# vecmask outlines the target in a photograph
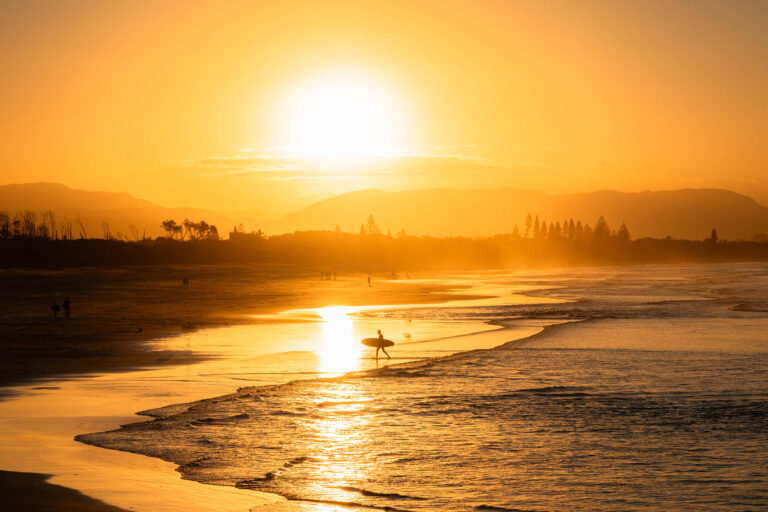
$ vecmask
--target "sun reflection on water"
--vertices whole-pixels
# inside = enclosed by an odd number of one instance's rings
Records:
[[[354,309],[347,306],[331,306],[315,310],[322,319],[323,323],[322,331],[323,343],[319,351],[320,361],[320,371],[328,373],[343,373],[359,369],[359,360],[363,346],[354,339],[353,320],[349,315]]]
[[[317,482],[315,491],[327,500],[344,502],[357,501],[360,495],[353,490],[362,487],[370,479],[372,469],[369,457],[374,440],[370,433],[371,414],[366,411],[372,399],[356,382],[344,382],[329,386],[322,395],[317,397],[315,402],[318,412],[305,427],[309,434],[307,438],[312,440],[311,452],[315,460],[304,468],[308,481]],[[322,511],[350,510],[331,504],[319,504],[311,509]]]
[[[370,398],[355,385],[345,383],[338,387],[330,387],[317,405],[322,412],[315,420],[308,423],[306,427],[312,433],[308,437],[316,441],[311,450],[317,462],[306,467],[310,480],[322,482],[317,491],[322,494],[324,499],[348,501],[358,497],[344,488],[350,485],[357,485],[368,477],[369,469],[363,461],[348,455],[352,453],[366,453],[364,446],[370,442],[367,428],[368,416],[361,413]],[[363,347],[355,337],[354,320],[350,315],[356,309],[346,306],[332,306],[315,310],[322,320],[322,345],[318,352],[320,371],[340,374],[359,369]],[[311,509],[320,512],[333,512],[349,509],[332,504],[317,503]]]

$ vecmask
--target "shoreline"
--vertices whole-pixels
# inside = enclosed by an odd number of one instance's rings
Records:
[[[342,437],[355,438],[351,429],[376,423],[381,410],[375,403],[364,417],[339,421],[336,413],[356,411],[357,405],[343,405],[324,414],[324,406],[316,410],[312,405],[333,403],[333,397],[342,400],[339,404],[356,404],[381,398],[382,381],[365,384],[352,382],[347,387],[335,385],[351,376],[353,381],[359,376],[346,374],[340,377],[294,380],[286,385],[267,390],[261,386],[246,386],[233,393],[222,395],[192,403],[146,411],[154,420],[139,422],[124,429],[81,436],[81,441],[116,450],[130,450],[173,462],[184,476],[206,482],[277,493],[309,508],[311,502],[342,505],[357,504],[354,496],[346,501],[314,500],[313,475],[333,495],[332,489],[352,489],[352,493],[398,492],[397,481],[389,480],[390,488],[361,486],[360,482],[372,483],[376,480],[355,480],[354,472],[343,483],[352,487],[334,487],[335,468],[344,457],[334,458],[331,454],[344,452],[340,448],[354,445],[355,441],[330,442],[330,448],[323,448],[333,436],[328,434],[341,427]],[[655,350],[667,352],[694,347],[693,355],[711,350],[720,354],[725,340],[730,351],[736,351],[731,330],[737,317],[751,330],[740,330],[750,345],[746,353],[755,352],[754,342],[762,337],[754,318],[729,307],[730,298],[718,301],[719,289],[729,291],[729,283],[719,278],[712,284],[712,272],[701,276],[700,269],[692,269],[684,280],[675,273],[660,278],[649,286],[661,286],[659,290],[650,289],[645,275],[637,274],[628,279],[621,275],[598,275],[584,283],[576,283],[565,296],[582,297],[585,305],[574,303],[556,320],[548,317],[548,305],[541,320],[549,326],[529,336],[516,339],[501,330],[485,332],[482,336],[505,335],[508,341],[488,350],[480,349],[444,356],[442,360],[470,357],[469,364],[463,366],[465,372],[474,372],[473,358],[484,359],[487,352],[509,348],[538,349],[538,354],[525,359],[526,349],[516,355],[529,362],[551,354],[550,365],[544,365],[519,391],[527,398],[529,393],[562,398],[566,403],[579,402],[582,396],[594,396],[599,404],[605,391],[601,389],[590,390],[592,376],[580,374],[580,365],[574,367],[577,383],[549,381],[550,371],[573,354],[577,360],[584,353],[584,360],[612,361],[615,355],[603,353],[606,348],[612,351],[632,350],[641,352],[637,375],[638,383],[650,385],[649,391],[654,392],[653,384],[645,381],[644,357]],[[299,460],[308,457],[310,469],[297,471],[305,480],[284,479],[282,484],[272,483],[280,474],[282,460]],[[187,426],[196,422],[208,425],[221,421],[222,427],[213,427],[204,434],[207,443],[229,447],[224,452],[193,444],[200,438]],[[423,395],[406,395],[400,400],[409,400],[415,396],[417,404],[432,393],[436,393],[436,403],[442,408],[443,388],[429,381]],[[292,421],[297,425],[306,422],[311,427],[295,430],[307,435],[309,442],[302,437],[286,447],[280,441],[286,432],[293,433]],[[476,336],[468,334],[399,344],[398,348]],[[267,431],[268,413],[262,418],[263,410],[271,411],[274,417],[295,416],[301,418],[273,420],[279,428]],[[247,445],[248,433],[256,437],[265,436],[264,446],[251,447]],[[510,354],[508,371],[500,377],[508,380],[518,358]],[[391,370],[398,378],[403,365],[395,361],[381,373]],[[413,365],[418,375],[420,366],[431,366],[436,359],[416,361]],[[705,307],[713,323],[702,324],[700,307]],[[714,329],[721,321],[719,315],[732,311],[728,324]],[[616,384],[610,363],[605,371],[607,383]],[[515,326],[520,318],[512,314],[509,322],[500,321],[498,325]],[[361,436],[378,440],[380,432],[373,430]],[[465,313],[446,312],[446,317],[468,318]],[[429,309],[415,316],[423,318],[440,312]],[[384,421],[407,426],[411,421],[401,419]],[[377,464],[369,462],[359,467],[370,472]],[[235,459],[249,453],[249,465]],[[274,405],[269,401],[272,395],[285,398]],[[280,446],[274,457],[269,454],[270,445]],[[410,446],[400,446],[399,456],[407,454]],[[695,282],[704,287],[701,294],[690,284]],[[570,351],[565,354],[545,351],[548,348]],[[612,331],[611,325],[629,326],[620,331]],[[422,496],[415,488],[411,488],[408,496]],[[630,354],[625,359],[634,366],[636,358]],[[680,319],[686,319],[698,329],[692,332],[686,322]],[[689,361],[698,366],[700,354]],[[167,437],[175,434],[176,443],[169,443]],[[245,435],[234,435],[231,428],[236,428]],[[652,346],[648,340],[650,333],[655,333]],[[353,390],[357,385],[363,388],[359,395]],[[330,479],[319,478],[319,474],[331,474]],[[621,332],[621,336],[610,337],[610,332]],[[665,355],[655,354],[650,358],[663,359]],[[506,358],[490,355],[490,361]],[[633,386],[625,390],[632,394],[637,387]],[[669,332],[666,338],[657,336],[661,332]],[[434,366],[435,373],[440,374],[439,364]],[[354,468],[355,462],[347,457],[349,464]],[[399,468],[394,468],[396,477],[400,475]],[[686,346],[679,338],[690,340]],[[392,411],[402,406],[391,405]],[[629,297],[625,304],[620,298]],[[356,454],[364,459],[363,451]],[[655,414],[653,405],[648,411]],[[633,313],[640,306],[640,314]],[[408,316],[401,311],[397,316]],[[594,283],[601,286],[593,290]]]
[[[264,323],[263,315],[273,315],[287,309],[314,308],[339,304],[349,305],[429,304],[461,299],[470,300],[483,297],[456,293],[457,286],[414,280],[373,280],[374,287],[368,287],[365,274],[343,275],[336,281],[321,281],[314,273],[293,268],[258,265],[227,267],[220,266],[180,265],[56,270],[0,270],[0,304],[6,313],[0,320],[0,329],[7,333],[0,342],[5,357],[0,362],[0,388],[63,376],[171,365],[193,364],[213,355],[202,356],[186,350],[153,350],[147,346],[158,341],[207,329]],[[54,320],[48,306],[54,300],[61,302],[63,297],[72,297],[72,319]],[[190,286],[181,286],[183,276],[190,279]]]
[[[316,381],[327,382],[341,381],[370,373],[384,373],[389,371],[410,370],[429,365],[435,362],[446,361],[469,356],[480,351],[501,349],[511,344],[532,340],[561,325],[578,323],[582,320],[569,321],[565,320],[547,319],[545,325],[537,327],[515,327],[507,326],[492,330],[462,334],[453,337],[433,339],[410,343],[410,345],[425,343],[439,343],[449,340],[483,337],[494,337],[505,341],[475,348],[456,351],[445,355],[402,362],[396,362],[380,368],[370,368],[334,376],[318,376],[303,378],[294,378],[280,383],[242,387],[233,392],[186,403],[171,404],[161,407],[137,412],[141,419],[113,430],[75,436],[75,441],[99,449],[139,455],[162,460],[173,466],[175,471],[191,481],[199,482],[189,475],[188,469],[196,467],[196,460],[186,464],[159,454],[113,447],[100,444],[91,438],[104,434],[123,431],[139,424],[159,420],[185,413],[189,409],[201,404],[220,401],[227,402],[242,394],[250,395],[264,389],[274,390],[286,386]],[[285,501],[279,510],[294,511],[316,510],[320,512],[325,509],[311,507],[326,505],[346,505],[342,502],[328,501],[318,501],[293,497],[294,495],[244,486],[198,481],[203,485],[253,491],[270,495]],[[270,505],[277,505],[282,502],[262,504],[257,510],[271,510]]]
[[[248,510],[273,510],[272,506],[280,506],[279,510],[288,512],[316,510],[320,512],[326,509],[305,508],[317,505],[344,505],[340,502],[328,501],[316,501],[296,498],[269,490],[267,491],[226,484],[199,481],[188,476],[186,469],[187,465],[161,455],[105,446],[91,440],[91,436],[130,428],[135,425],[184,413],[189,408],[202,403],[228,400],[242,393],[250,393],[263,389],[275,389],[300,383],[316,381],[325,381],[332,382],[356,377],[362,374],[412,369],[428,365],[436,361],[451,360],[485,350],[492,350],[540,336],[550,328],[561,324],[557,320],[548,320],[546,326],[536,327],[501,327],[497,329],[463,334],[448,338],[438,338],[415,343],[439,343],[454,338],[468,338],[484,336],[499,338],[506,341],[488,346],[453,352],[446,355],[401,362],[396,362],[380,368],[372,368],[348,372],[341,375],[329,376],[318,375],[295,378],[272,384],[246,385],[226,394],[203,398],[192,402],[168,404],[164,406],[142,410],[135,413],[139,419],[112,430],[98,432],[93,434],[83,433],[75,436],[74,441],[98,450],[141,456],[161,461],[173,467],[173,471],[180,474],[186,481],[198,483],[205,486],[254,492],[273,497],[274,501],[263,503]],[[565,321],[561,323],[578,323]]]
[[[376,293],[377,301],[370,301],[372,291],[359,285],[359,281],[352,278],[341,282],[341,289],[336,289],[333,294],[325,294],[320,304],[337,303],[343,299],[349,304],[372,303],[368,309],[374,309],[378,305],[397,307],[411,307],[420,305],[437,304],[453,301],[459,303],[490,297],[486,295],[474,295],[463,293],[456,290],[465,290],[471,285],[466,282],[462,285],[454,280],[443,281],[440,285],[433,282],[385,282],[384,286],[380,283],[376,292],[380,292],[384,287],[385,293]],[[168,367],[155,367],[144,370],[122,370],[111,368],[104,368],[100,374],[63,375],[61,380],[52,382],[50,377],[45,379],[49,385],[35,385],[38,378],[25,383],[1,387],[5,390],[16,390],[20,392],[59,395],[69,386],[77,387],[78,383],[86,383],[84,386],[99,387],[98,381],[104,377],[109,381],[110,374],[116,382],[120,376],[144,373],[142,377],[147,377],[154,373],[173,372],[174,364],[182,360],[168,361]],[[120,464],[147,466],[143,471],[149,471],[162,481],[161,487],[166,488],[171,485],[183,487],[189,492],[189,484],[211,487],[204,484],[178,479],[177,473],[170,470],[176,467],[174,464],[166,463],[153,459],[142,462],[146,457],[130,453],[118,452],[89,446],[91,452],[83,458],[92,457],[110,459],[114,458],[97,452],[120,453],[116,460],[122,460],[121,464],[116,462],[114,467]],[[147,397],[141,397],[141,406],[135,406],[116,400],[123,406],[118,406],[119,411],[99,411],[105,416],[96,423],[89,426],[78,422],[77,430],[65,441],[85,447],[86,445],[73,441],[74,435],[86,432],[102,431],[117,427],[121,424],[136,422],[135,411],[147,410]],[[54,467],[46,466],[44,471],[40,471],[39,465],[35,467],[10,468],[41,473],[52,473],[56,475],[49,481],[41,480],[38,484],[43,490],[47,486],[63,485],[66,489],[75,489],[83,492],[86,497],[102,498],[101,491],[83,488],[76,479],[63,475]],[[212,329],[211,333],[234,328],[232,326],[243,325],[257,327],[271,322],[277,325],[284,323],[295,324],[296,320],[273,319],[239,317],[240,323],[234,323],[227,327]],[[263,496],[247,494],[227,497],[236,501],[259,502],[263,504],[274,503],[274,499],[281,498],[276,495]],[[308,278],[294,278],[289,281],[292,286],[298,282],[317,289],[319,284]],[[299,300],[294,300],[290,304],[292,310],[306,305],[314,296],[308,295]],[[186,359],[185,364],[191,364],[190,368],[204,366],[207,357],[193,358]],[[175,401],[169,397],[161,396],[154,399],[154,406],[165,406]],[[17,405],[35,398],[31,396],[19,396],[5,402],[6,406],[10,402]],[[273,301],[260,311],[274,311],[280,301]],[[200,330],[185,332],[182,336],[194,337],[206,333]],[[160,345],[174,337],[165,336],[153,341]],[[225,491],[217,490],[213,494],[230,493],[233,489],[228,487]],[[113,501],[104,498],[105,506],[112,507]],[[196,487],[192,494],[196,496],[203,491]],[[217,395],[206,393],[198,398]],[[218,495],[213,501],[221,503],[221,499]],[[123,506],[132,505],[133,501],[121,505]],[[154,354],[161,353],[155,350],[149,351]],[[395,301],[391,298],[399,298],[404,300]],[[198,506],[198,510],[208,510]],[[125,462],[126,457],[133,460]],[[181,492],[177,487],[175,493]],[[113,507],[105,510],[113,511]],[[150,507],[145,510],[155,510]],[[234,318],[233,314],[227,318]],[[112,475],[106,479],[116,477]]]

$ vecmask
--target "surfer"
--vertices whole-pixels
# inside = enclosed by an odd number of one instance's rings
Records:
[[[381,331],[382,330],[378,330],[378,338],[366,338],[360,341],[362,344],[369,347],[376,348],[376,359],[378,362],[378,356],[379,350],[383,350],[389,360],[391,357],[386,351],[385,347],[389,347],[394,345],[393,341],[385,339]]]
[[[377,360],[378,358],[378,354],[379,350],[382,350],[387,356],[388,359],[391,359],[390,355],[387,352],[384,347],[385,346],[377,346],[376,355]],[[378,338],[381,342],[385,341],[382,333],[381,330],[378,330]]]

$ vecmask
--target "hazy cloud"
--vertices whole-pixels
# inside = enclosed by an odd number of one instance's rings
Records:
[[[469,155],[453,154],[402,153],[347,160],[327,161],[289,155],[254,155],[249,152],[245,155],[215,156],[182,162],[181,166],[202,170],[204,176],[221,176],[239,174],[259,175],[266,179],[294,180],[305,179],[341,179],[367,177],[392,175],[401,176],[434,176],[496,168],[489,160]]]

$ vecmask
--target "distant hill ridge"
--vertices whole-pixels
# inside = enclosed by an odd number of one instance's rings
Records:
[[[269,233],[298,230],[333,230],[337,225],[344,231],[358,231],[369,214],[373,214],[382,231],[389,229],[394,233],[404,228],[408,234],[483,236],[512,232],[516,223],[524,234],[526,215],[530,213],[549,223],[571,218],[591,224],[602,214],[615,230],[625,221],[633,237],[671,237],[697,239],[709,236],[712,228],[716,228],[723,239],[751,239],[756,233],[768,233],[768,210],[751,198],[731,191],[715,189],[689,189],[670,191],[648,191],[629,193],[607,190],[574,194],[548,194],[536,191],[510,188],[488,190],[467,190],[437,189],[391,192],[376,190],[355,191],[328,199],[286,216],[266,228]]]
[[[124,193],[84,191],[53,183],[30,183],[0,186],[0,209],[12,212],[30,210],[40,213],[52,209],[59,218],[80,216],[90,237],[101,237],[101,221],[109,222],[113,233],[129,234],[129,226],[133,225],[150,236],[162,235],[160,222],[168,218],[202,220],[217,225],[224,235],[235,225],[243,221],[249,229],[262,229],[270,235],[301,230],[333,230],[338,226],[342,231],[357,232],[371,213],[382,231],[396,233],[403,229],[409,234],[440,236],[484,236],[512,232],[515,224],[524,235],[526,214],[530,213],[549,223],[571,218],[591,224],[602,214],[615,230],[625,221],[633,238],[645,237],[703,239],[715,228],[723,239],[748,240],[758,233],[768,233],[768,210],[748,196],[721,189],[689,189],[670,191],[648,191],[629,193],[607,190],[575,194],[548,194],[536,191],[511,188],[484,190],[433,189],[392,192],[371,189],[351,192],[320,201],[275,221],[263,221],[254,216],[237,216],[215,211],[190,208],[166,208]]]
[[[39,183],[13,184],[0,186],[0,207],[5,210],[15,211],[20,210],[30,210],[35,211],[67,209],[98,210],[111,210],[127,208],[155,208],[160,207],[148,201],[136,198],[125,192],[108,192],[77,190],[58,183],[38,182]]]
[[[236,224],[244,221],[215,211],[191,208],[167,208],[125,193],[77,190],[61,184],[41,182],[39,183],[13,184],[0,186],[0,209],[13,213],[20,211],[31,210],[39,215],[48,210],[53,211],[60,223],[66,216],[73,219],[78,218],[84,224],[88,238],[98,238],[102,236],[102,222],[108,222],[112,235],[119,233],[131,238],[131,225],[148,237],[155,237],[165,234],[160,225],[163,220],[174,219],[180,222],[186,217],[194,221],[204,220],[219,227],[220,231],[226,234]],[[78,236],[79,228],[74,228],[74,236]]]

